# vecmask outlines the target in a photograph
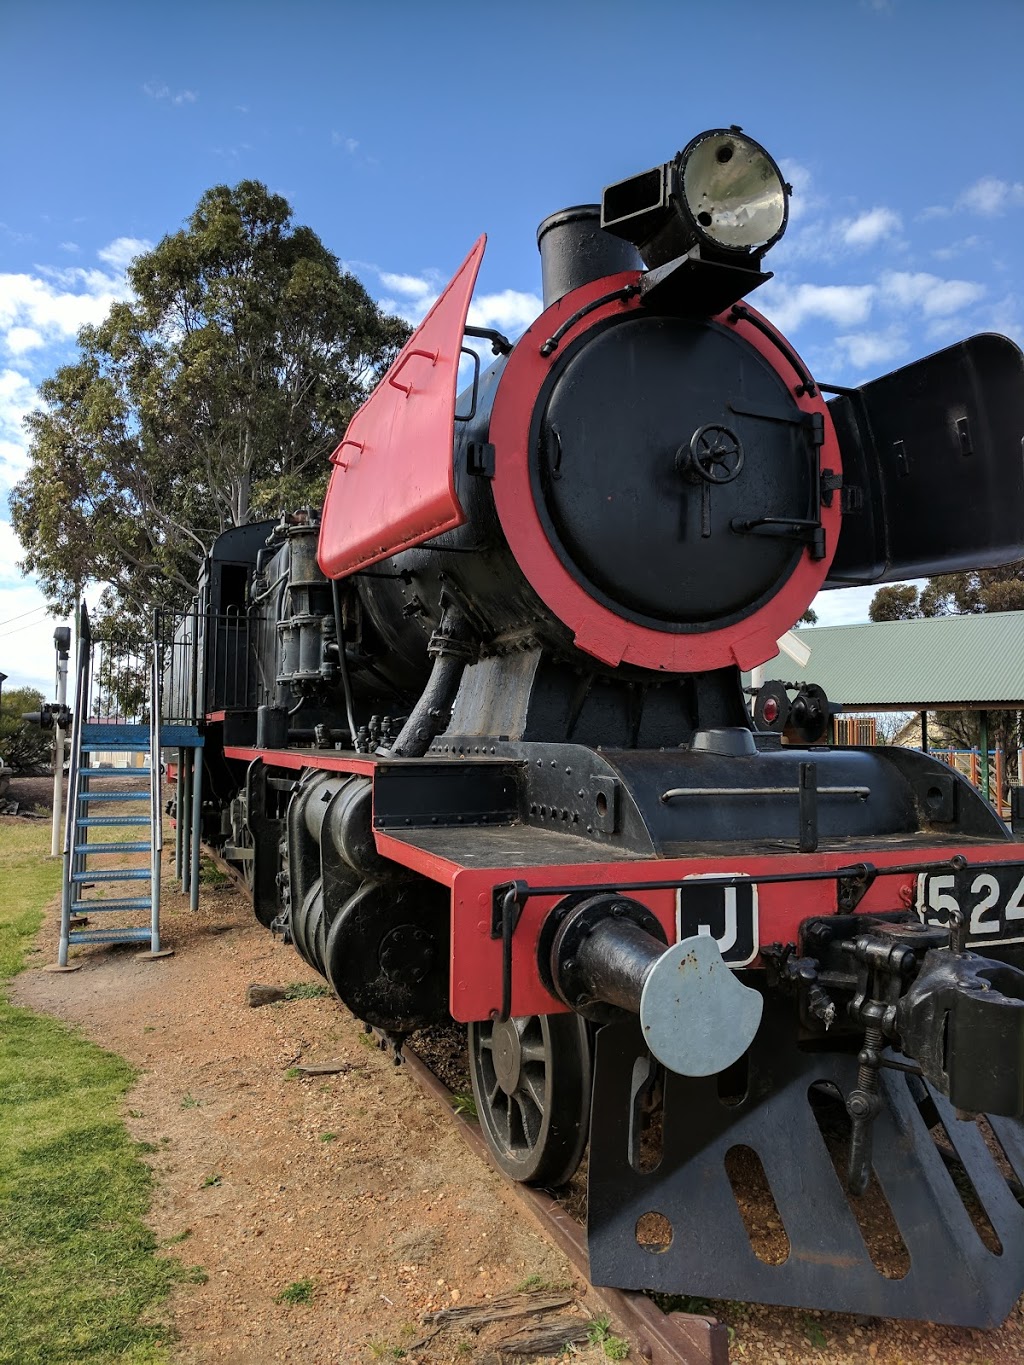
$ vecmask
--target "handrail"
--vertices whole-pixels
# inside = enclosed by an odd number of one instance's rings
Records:
[[[72,902],[72,875],[75,869],[74,841],[78,818],[82,747],[82,729],[88,714],[91,685],[92,640],[86,604],[83,600],[79,605],[79,633],[76,666],[75,693],[69,766],[68,797],[65,818],[60,935],[58,953],[58,966],[68,966],[69,939]]]
[[[159,922],[162,839],[161,718],[162,695],[161,645],[158,626],[158,615],[154,611],[150,669],[150,779],[151,801],[150,824],[151,862],[151,952],[160,952]]]

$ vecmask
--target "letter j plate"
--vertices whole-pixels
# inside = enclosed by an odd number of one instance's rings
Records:
[[[720,878],[731,875],[728,871],[711,874],[699,874],[685,878],[677,891],[677,910],[676,917],[677,941],[700,935],[707,935],[716,941],[724,961],[733,969],[749,965],[759,954],[758,900],[756,884],[746,881],[730,886],[705,882],[708,877]]]

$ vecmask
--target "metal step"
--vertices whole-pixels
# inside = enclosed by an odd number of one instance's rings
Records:
[[[89,915],[99,912],[103,913],[125,911],[138,911],[151,909],[151,899],[147,897],[116,898],[79,900],[74,902],[72,908],[74,912]]]
[[[136,826],[148,826],[151,822],[149,816],[141,815],[126,815],[122,816],[99,816],[79,817],[75,822],[77,828]]]
[[[109,792],[95,791],[79,791],[79,802],[114,801],[124,802],[129,801],[138,802],[149,798],[149,790]]]
[[[80,779],[85,780],[91,778],[119,778],[123,779],[147,777],[152,773],[150,767],[127,767],[123,768],[105,767],[82,767],[80,771]]]
[[[151,843],[147,841],[131,842],[91,843],[87,842],[74,845],[74,853],[79,854],[106,854],[151,852]]]
[[[71,882],[79,884],[101,881],[136,881],[149,880],[151,876],[151,871],[148,867],[138,869],[94,869],[87,871],[72,873]]]
[[[105,930],[72,930],[69,936],[69,946],[84,943],[151,942],[151,928],[132,928]]]
[[[96,753],[100,752],[125,754],[140,753],[149,753],[150,745],[148,739],[144,742],[122,742],[83,741],[81,748],[81,753]]]

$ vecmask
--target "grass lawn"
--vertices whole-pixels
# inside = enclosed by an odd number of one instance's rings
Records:
[[[42,919],[42,909],[59,893],[59,862],[48,858],[50,822],[0,822],[0,1365],[67,1365],[114,1361],[153,1365],[166,1361],[171,1330],[159,1320],[159,1306],[173,1281],[185,1273],[177,1262],[154,1256],[155,1239],[142,1220],[149,1203],[151,1176],[120,1118],[120,1104],[134,1076],[126,1061],[100,1049],[55,1020],[9,1005],[5,981],[23,967],[23,955]]]

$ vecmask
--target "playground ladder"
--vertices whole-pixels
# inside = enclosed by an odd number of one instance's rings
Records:
[[[104,642],[91,640],[87,608],[83,602],[81,610],[63,866],[61,918],[58,965],[67,968],[70,947],[90,943],[140,943],[152,954],[160,953],[160,863],[163,844],[162,817],[161,749],[167,747],[195,750],[194,801],[201,804],[202,740],[195,725],[163,725],[161,718],[161,651],[159,642],[117,656]],[[141,673],[148,683],[148,704],[144,718],[122,715],[122,694]],[[101,762],[100,755],[144,756],[144,766],[115,767]],[[107,928],[93,927],[94,916],[118,914],[135,922]],[[135,866],[123,866],[125,854],[149,855]],[[193,909],[197,900],[198,876],[193,874],[191,886]],[[138,830],[138,838],[125,837],[129,830]],[[113,857],[123,865],[111,867]]]

